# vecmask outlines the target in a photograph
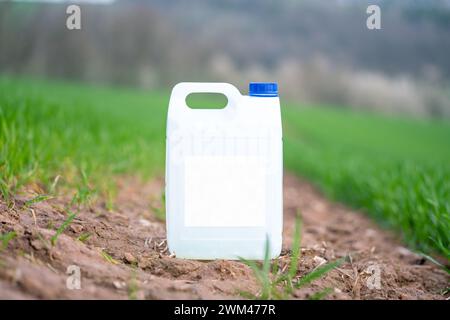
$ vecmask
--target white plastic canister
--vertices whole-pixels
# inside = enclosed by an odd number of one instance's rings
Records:
[[[168,112],[166,146],[166,220],[169,251],[180,258],[203,259],[264,259],[265,244],[268,243],[270,258],[280,255],[282,240],[282,131],[279,98],[276,83],[251,83],[249,96],[243,96],[233,85],[226,83],[179,83],[172,90]],[[187,106],[186,97],[192,93],[220,93],[226,96],[229,101],[224,109],[193,109]]]

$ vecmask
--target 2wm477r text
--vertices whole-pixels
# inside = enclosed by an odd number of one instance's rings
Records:
[[[177,315],[198,315],[204,318],[209,312],[220,315],[276,315],[275,305],[267,304],[246,304],[242,305],[236,304],[219,304],[217,309],[210,309],[206,306],[186,306],[183,304],[180,306],[175,307],[174,314]]]

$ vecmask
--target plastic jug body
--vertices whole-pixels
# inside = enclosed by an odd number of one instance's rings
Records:
[[[173,88],[169,104],[166,143],[166,222],[169,251],[180,258],[203,259],[263,259],[267,244],[271,259],[280,254],[282,242],[282,134],[279,96],[242,96],[234,86],[224,83],[180,83]],[[228,105],[223,109],[191,109],[186,104],[186,97],[191,93],[223,93],[228,99]]]

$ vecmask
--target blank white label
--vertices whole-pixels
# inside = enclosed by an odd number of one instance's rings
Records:
[[[185,201],[184,205],[185,213],[185,226],[190,227],[256,227],[265,225],[266,193],[266,172],[262,157],[235,157],[229,156],[221,157],[205,156],[207,157],[193,156],[185,158],[185,183],[184,188]]]

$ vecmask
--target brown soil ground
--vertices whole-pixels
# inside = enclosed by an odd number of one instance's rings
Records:
[[[166,248],[164,223],[158,220],[152,212],[151,200],[160,198],[163,184],[162,179],[143,184],[134,178],[121,179],[116,208],[109,212],[101,202],[81,210],[71,224],[59,237],[55,246],[49,244],[54,231],[66,218],[64,207],[70,198],[61,197],[25,207],[24,202],[32,197],[37,185],[16,198],[13,207],[8,208],[4,202],[0,202],[0,233],[16,230],[17,237],[9,242],[8,248],[0,253],[0,298],[7,299],[39,298],[48,299],[125,299],[135,296],[139,299],[228,299],[240,298],[237,290],[245,290],[257,293],[259,289],[251,271],[246,265],[237,261],[196,261],[184,260],[169,256]],[[308,298],[315,292],[328,288],[333,288],[327,299],[445,299],[449,296],[443,292],[449,285],[449,277],[446,272],[405,248],[392,233],[381,229],[371,220],[364,215],[327,200],[309,184],[287,174],[284,187],[284,254],[277,260],[282,269],[287,266],[296,212],[300,209],[303,221],[302,256],[299,263],[299,276],[304,275],[325,261],[330,261],[350,254],[351,260],[305,288],[295,291],[292,298]],[[70,290],[66,288],[67,268],[71,265],[78,265],[81,271],[81,290]],[[377,289],[367,285],[372,270],[380,271],[381,286]],[[91,235],[84,243],[75,239],[85,232]],[[105,258],[102,252],[106,252],[112,259]]]

